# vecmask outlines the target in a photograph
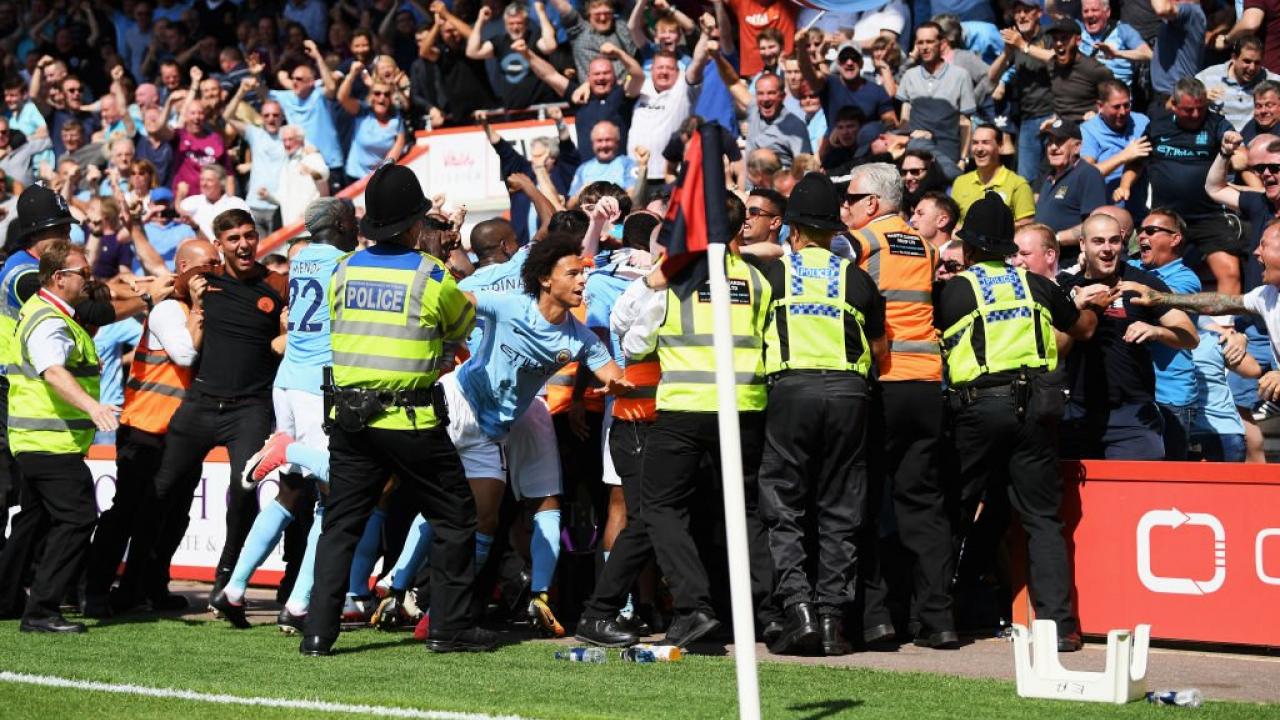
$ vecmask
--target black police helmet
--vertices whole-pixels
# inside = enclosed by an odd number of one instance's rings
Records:
[[[407,167],[394,164],[388,164],[376,169],[365,188],[365,214],[360,223],[360,233],[369,240],[378,241],[393,237],[405,231],[430,210],[433,204],[424,194],[420,183],[415,173]]]
[[[810,172],[805,175],[794,187],[788,200],[784,218],[785,223],[825,230],[842,231],[847,229],[840,217],[840,199],[835,187],[829,177],[822,173]]]
[[[962,228],[956,233],[961,241],[981,251],[998,255],[1010,255],[1016,253],[1018,249],[1013,239],[1015,231],[1013,214],[999,194],[993,191],[988,191],[985,196],[974,203],[968,210]]]
[[[72,215],[65,199],[58,193],[47,187],[39,185],[33,185],[23,190],[16,203],[16,217],[14,221],[14,240],[29,244],[27,238],[33,233],[54,227],[74,225],[76,221]]]

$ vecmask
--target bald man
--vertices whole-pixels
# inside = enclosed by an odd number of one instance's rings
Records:
[[[120,587],[109,595],[110,587],[136,523],[156,522],[139,509],[148,503],[146,491],[160,466],[168,424],[190,382],[193,364],[197,358],[202,330],[201,302],[207,282],[201,273],[217,271],[222,263],[214,245],[205,239],[192,239],[179,246],[175,258],[179,290],[173,297],[156,304],[147,316],[126,384],[124,406],[117,435],[117,463],[116,492],[112,507],[100,517],[89,555],[84,613],[88,617],[105,617],[147,602],[153,610],[181,609],[187,605],[184,597],[167,593],[168,567],[147,567],[142,557],[131,557]],[[161,539],[161,543],[177,544],[182,534]],[[181,523],[180,532],[185,532],[186,523]]]

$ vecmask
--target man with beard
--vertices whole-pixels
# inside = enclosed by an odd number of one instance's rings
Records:
[[[1080,160],[1081,135],[1079,127],[1074,121],[1058,119],[1046,127],[1043,133],[1049,138],[1046,149],[1050,169],[1039,194],[1036,204],[1036,221],[1049,226],[1056,232],[1058,242],[1065,247],[1063,261],[1072,264],[1079,253],[1078,247],[1082,222],[1092,210],[1106,202],[1103,178],[1096,167]]]
[[[1067,359],[1071,395],[1064,414],[1063,457],[1139,460],[1161,460],[1165,455],[1160,413],[1155,403],[1155,379],[1149,342],[1158,342],[1176,348],[1194,348],[1199,338],[1189,318],[1179,310],[1156,311],[1134,304],[1130,296],[1117,296],[1099,316],[1097,328],[1089,341],[1075,343]],[[1121,281],[1134,281],[1167,293],[1167,285],[1157,276],[1123,262],[1124,242],[1119,223],[1109,216],[1094,214],[1084,224],[1082,250],[1085,262],[1081,274],[1062,276],[1063,286],[1075,295],[1098,283],[1114,289]]]
[[[1223,115],[1235,128],[1242,128],[1250,121],[1253,108],[1253,92],[1263,80],[1280,81],[1280,76],[1265,69],[1262,63],[1262,42],[1254,36],[1246,36],[1238,41],[1228,62],[1210,66],[1200,71],[1195,77],[1205,85],[1213,111]]]

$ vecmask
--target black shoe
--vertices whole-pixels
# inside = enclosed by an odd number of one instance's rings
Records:
[[[635,607],[634,617],[640,618],[649,629],[646,634],[657,634],[664,633],[668,627],[667,621],[660,610],[652,604],[641,604],[637,603]]]
[[[950,630],[945,630],[926,634],[922,631],[918,633],[913,640],[914,645],[921,647],[936,649],[954,649],[960,647],[960,638],[957,632]]]
[[[685,649],[695,642],[713,632],[720,627],[720,622],[706,611],[698,610],[691,613],[678,616],[672,623],[665,637],[664,644],[676,646]]]
[[[301,655],[317,657],[331,655],[334,640],[312,635],[304,637],[300,644],[299,651]]]
[[[221,610],[216,607],[214,603],[215,597],[221,593],[230,579],[230,573],[223,574],[220,570],[215,576],[215,579],[209,595],[207,605],[209,610],[214,613],[215,617],[220,617]]]
[[[488,630],[478,627],[473,627],[465,630],[450,632],[439,631],[433,628],[427,641],[427,647],[433,652],[439,653],[460,652],[489,652],[497,649],[498,641],[496,634]]]
[[[638,639],[637,635],[623,628],[618,621],[605,618],[594,619],[583,618],[578,623],[575,635],[577,639],[593,645],[605,647],[628,647],[637,643]]]
[[[864,629],[863,637],[864,643],[869,645],[889,642],[895,639],[896,633],[892,624],[879,624]]]
[[[849,655],[852,651],[852,647],[843,634],[843,617],[837,613],[821,614],[820,621],[821,642],[823,654],[827,656],[838,656]]]
[[[813,606],[807,602],[798,602],[787,607],[782,631],[775,641],[768,646],[771,653],[790,655],[818,655],[821,649],[822,633]]]
[[[113,614],[111,604],[107,595],[90,595],[86,594],[82,614],[85,618],[103,619],[110,618]]]
[[[618,628],[624,632],[637,636],[637,638],[647,636],[651,634],[652,630],[642,617],[636,612],[629,616],[619,614],[614,621]]]
[[[148,603],[152,611],[159,612],[171,612],[185,610],[190,606],[190,602],[185,596],[172,593],[166,592],[163,594],[158,594],[148,599]]]
[[[1058,638],[1058,653],[1067,653],[1079,651],[1082,647],[1082,639],[1078,633],[1073,633]]]
[[[140,594],[133,590],[121,585],[110,591],[109,598],[109,603],[113,614],[122,614],[133,610],[142,604],[143,600]]]
[[[247,629],[252,626],[247,619],[243,602],[239,605],[232,604],[227,597],[224,590],[220,589],[217,594],[210,598],[210,606],[220,612],[222,617],[228,621],[234,627],[238,629]]]
[[[277,625],[280,630],[286,634],[303,634],[305,623],[307,618],[306,614],[300,615],[295,615],[289,611],[288,607],[282,607],[277,617]]]
[[[765,625],[761,634],[761,639],[767,645],[772,645],[782,633],[784,628],[782,622],[775,620]]]
[[[88,631],[84,624],[69,621],[61,615],[56,615],[51,617],[41,618],[22,618],[20,625],[20,632],[44,633],[75,634],[84,633]]]

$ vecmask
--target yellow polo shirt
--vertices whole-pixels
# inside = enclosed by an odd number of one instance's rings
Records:
[[[1013,213],[1015,222],[1035,217],[1035,202],[1032,189],[1026,180],[1007,168],[1002,166],[997,170],[989,184],[983,184],[976,170],[959,176],[954,182],[951,194],[960,209],[962,223],[970,206],[986,194],[989,189],[999,194]]]

